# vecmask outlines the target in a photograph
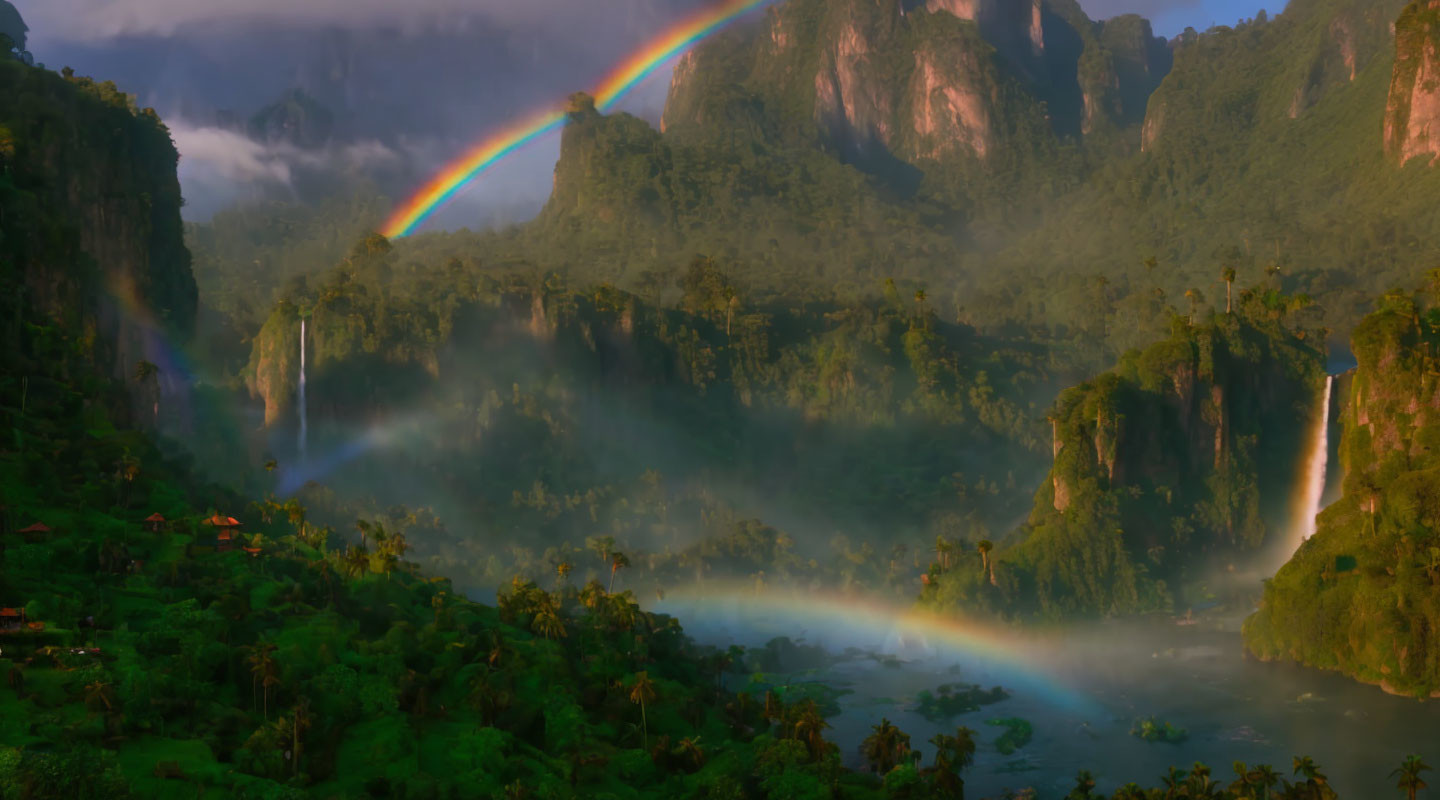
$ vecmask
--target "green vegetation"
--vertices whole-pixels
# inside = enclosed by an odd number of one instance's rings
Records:
[[[994,718],[986,721],[987,725],[997,726],[1005,728],[1004,732],[995,740],[995,746],[998,752],[1005,755],[1011,755],[1018,749],[1029,743],[1033,735],[1033,728],[1030,722],[1021,718],[1011,717],[1007,718]]]
[[[831,657],[783,636],[752,652],[697,646],[673,618],[644,610],[636,594],[714,578],[885,591],[935,607],[1023,620],[1167,610],[1205,570],[1251,556],[1270,536],[1320,380],[1327,323],[1348,324],[1358,284],[1338,263],[1384,278],[1434,246],[1413,235],[1434,219],[1434,176],[1384,165],[1360,137],[1380,93],[1387,5],[1311,0],[1280,18],[1185,38],[1142,134],[1130,74],[1149,73],[1149,29],[1133,17],[1095,27],[1068,1],[1046,6],[1070,26],[1080,105],[1098,97],[1103,116],[1070,116],[1058,86],[1029,86],[976,26],[922,10],[898,24],[872,4],[794,1],[784,9],[806,40],[789,58],[733,76],[753,47],[739,32],[704,51],[721,63],[686,102],[705,112],[660,135],[630,116],[601,117],[578,96],[551,204],[535,224],[499,233],[423,237],[399,246],[358,232],[380,205],[368,194],[296,215],[292,207],[240,210],[191,229],[211,309],[197,348],[220,383],[162,399],[154,352],[195,331],[197,291],[181,236],[174,152],[157,117],[110,85],[1,61],[0,164],[0,411],[0,797],[725,798],[737,800],[961,798],[977,744],[968,727],[930,738],[927,752],[884,718],[859,747],[870,774],[847,771],[826,732],[847,690],[807,679]],[[1252,652],[1334,668],[1415,696],[1437,692],[1434,452],[1440,312],[1397,292],[1353,332],[1360,368],[1345,390],[1346,496],[1274,582],[1245,635]],[[854,118],[819,120],[811,83],[832,37],[857,24],[880,33],[874,81],[910,86],[928,57],[966,64],[998,120],[993,160],[937,154],[935,137],[900,135],[884,164],[856,160]],[[292,422],[300,320],[305,319],[319,474],[265,452],[211,414],[187,423],[187,448],[153,435],[165,410],[246,385],[274,430]],[[1238,762],[1227,786],[1202,765],[1114,792],[1116,800],[1334,798],[1316,764],[1297,757],[1291,776]],[[256,118],[257,136],[298,124],[307,144],[328,136],[328,115],[295,94]],[[1043,408],[1056,391],[1119,352],[1117,367],[1062,394],[1050,413],[1052,468],[1023,527],[1004,538],[1047,454]],[[1008,695],[950,683],[916,698],[926,718],[947,720]],[[1031,741],[1027,720],[994,718],[1004,755]],[[1414,800],[1429,766],[1413,755],[1391,777]],[[1186,732],[1150,718],[1135,723],[1140,739],[1180,743]],[[1082,770],[1068,798],[1098,798],[1095,776]],[[468,599],[473,586],[499,586],[493,607]],[[1270,254],[1265,281],[1237,293]]]
[[[494,278],[484,266],[455,260],[440,268],[411,262],[377,236],[357,245],[339,265],[276,307],[255,339],[245,377],[276,426],[294,420],[300,312],[308,313],[308,389],[312,412],[312,453],[343,450],[373,434],[362,425],[396,426],[382,453],[363,454],[300,495],[318,517],[338,527],[354,516],[380,517],[408,532],[425,563],[469,586],[496,586],[518,573],[547,584],[568,563],[576,580],[609,579],[609,552],[625,553],[631,564],[616,579],[633,588],[662,589],[702,576],[808,584],[890,586],[899,598],[911,596],[930,542],[980,540],[1026,507],[1025,487],[1044,467],[1037,398],[1051,395],[1065,369],[1048,349],[942,322],[921,295],[903,298],[893,285],[881,300],[796,305],[751,298],[711,261],[699,258],[664,287],[675,306],[605,286],[577,290],[559,279]],[[760,515],[804,521],[799,530],[755,520]],[[445,524],[474,519],[474,532],[460,537]],[[200,463],[231,464],[201,449]],[[498,538],[515,544],[498,552],[488,543]]]
[[[1351,343],[1360,366],[1337,389],[1344,430],[1339,452],[1346,471],[1343,496],[1320,514],[1316,532],[1267,585],[1261,609],[1245,623],[1245,640],[1250,651],[1261,658],[1290,660],[1341,672],[1398,693],[1424,697],[1440,691],[1436,641],[1424,633],[1440,622],[1440,607],[1434,587],[1440,582],[1440,541],[1435,534],[1440,513],[1435,494],[1440,466],[1434,445],[1440,435],[1440,420],[1435,417],[1436,376],[1440,373],[1434,346],[1440,342],[1440,315],[1430,291],[1417,295],[1399,291],[1387,294],[1355,331]]]
[[[999,686],[986,690],[977,685],[955,684],[943,684],[933,693],[928,690],[923,690],[917,694],[915,710],[927,719],[933,722],[946,721],[958,715],[978,710],[982,706],[1002,701],[1009,698],[1010,694]]]
[[[1137,719],[1131,729],[1131,735],[1148,742],[1158,742],[1172,744],[1178,744],[1188,739],[1188,732],[1183,728],[1174,727],[1171,723],[1158,720],[1152,716]]]
[[[1166,610],[1210,569],[1256,553],[1282,519],[1297,467],[1294,457],[1324,381],[1318,334],[1305,328],[1304,298],[1285,297],[1272,282],[1238,293],[1232,314],[1214,314],[1204,319],[1175,317],[1170,339],[1125,356],[1115,370],[1062,393],[1051,414],[1055,465],[1037,493],[1029,521],[992,552],[986,541],[931,570],[921,601],[937,609],[978,608],[1008,616],[1053,618]]]

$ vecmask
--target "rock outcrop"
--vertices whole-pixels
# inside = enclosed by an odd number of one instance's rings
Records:
[[[1063,393],[1051,413],[1054,465],[1036,495],[1032,516],[991,559],[996,566],[996,589],[940,586],[938,596],[968,597],[984,608],[1022,616],[1066,617],[1162,610],[1185,598],[1186,587],[1216,568],[1227,568],[1254,554],[1288,523],[1285,500],[1300,475],[1301,445],[1324,382],[1322,353],[1302,335],[1260,315],[1236,315],[1208,325],[1179,327],[1172,337],[1124,360],[1115,370]]]
[[[664,131],[698,136],[722,120],[749,119],[751,127],[774,137],[821,144],[863,165],[892,158],[919,166],[932,162],[987,162],[1002,151],[1033,152],[1036,132],[1049,129],[1052,136],[1082,136],[1105,129],[1135,127],[1143,117],[1146,99],[1171,66],[1168,48],[1139,17],[1122,17],[1103,24],[1090,21],[1072,0],[930,0],[922,2],[792,0],[771,9],[757,26],[709,41],[681,60],[674,75],[663,121]]]
[[[1384,122],[1384,141],[1387,154],[1403,163],[1421,157],[1432,163],[1440,153],[1440,0],[1416,0],[1405,8],[1395,25],[1396,55]]]
[[[0,62],[0,170],[9,186],[5,206],[27,224],[8,227],[0,218],[0,259],[13,263],[16,299],[35,314],[54,322],[59,330],[83,331],[84,356],[98,373],[118,381],[134,382],[140,361],[161,362],[176,340],[190,336],[196,314],[197,292],[182,234],[180,188],[176,174],[178,155],[163,124],[151,109],[141,110],[112,84],[57,74],[12,61]],[[6,313],[6,329],[18,324],[19,316]],[[17,330],[5,330],[6,341],[19,341]]]
[[[1247,649],[1265,660],[1288,660],[1340,672],[1395,693],[1430,697],[1440,692],[1440,592],[1440,540],[1434,535],[1440,515],[1440,364],[1434,346],[1433,311],[1423,315],[1412,297],[1392,293],[1356,328],[1351,341],[1358,364],[1349,381],[1337,384],[1343,432],[1339,452],[1345,473],[1342,496],[1320,514],[1316,532],[1266,586],[1263,602],[1243,628]]]

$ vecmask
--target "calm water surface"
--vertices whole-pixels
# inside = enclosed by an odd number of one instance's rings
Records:
[[[782,608],[763,612],[718,604],[673,602],[656,609],[677,615],[698,642],[755,646],[781,635],[842,652],[846,647],[896,655],[896,659],[849,658],[791,679],[818,680],[848,690],[828,734],[851,767],[863,768],[858,745],[883,715],[908,733],[930,763],[928,738],[963,724],[977,731],[980,745],[966,783],[972,797],[992,796],[1006,788],[1035,787],[1043,799],[1068,792],[1078,769],[1090,769],[1107,793],[1130,779],[1152,787],[1172,764],[1183,768],[1200,759],[1211,766],[1216,780],[1231,782],[1233,762],[1266,763],[1288,776],[1293,755],[1313,756],[1345,800],[1362,800],[1398,796],[1389,774],[1407,753],[1419,753],[1432,763],[1440,762],[1440,703],[1395,697],[1337,675],[1286,665],[1260,663],[1244,658],[1236,620],[1206,619],[1188,626],[1166,619],[1114,623],[1049,641],[1042,653],[1019,662],[985,653],[899,640],[893,635],[800,618]],[[929,721],[913,710],[915,694],[955,681],[1011,689],[1012,698],[942,723]],[[1021,717],[1033,723],[1034,739],[1012,755],[1001,755],[992,744],[1004,729],[984,723],[994,717]],[[1135,718],[1150,715],[1189,731],[1182,744],[1149,743],[1129,735]]]

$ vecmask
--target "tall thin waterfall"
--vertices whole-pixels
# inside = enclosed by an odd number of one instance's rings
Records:
[[[1328,440],[1329,419],[1334,377],[1328,376],[1324,389],[1318,423],[1312,435],[1302,486],[1296,509],[1297,514],[1295,543],[1296,548],[1316,532],[1316,515],[1320,512],[1322,499],[1325,488],[1329,445]]]
[[[300,367],[298,389],[299,427],[298,442],[299,454],[302,461],[306,458],[307,438],[306,378],[306,321],[303,317],[300,321]]]

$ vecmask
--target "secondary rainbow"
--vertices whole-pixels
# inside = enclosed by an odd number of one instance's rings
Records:
[[[380,231],[391,239],[410,235],[434,212],[480,175],[507,156],[538,138],[562,126],[565,120],[564,109],[556,105],[490,135],[441,170],[436,176],[393,212]],[[772,0],[723,0],[700,10],[669,28],[626,59],[606,76],[592,94],[600,111],[608,111],[621,99],[660,67],[695,43],[719,30],[745,14],[766,4]]]

